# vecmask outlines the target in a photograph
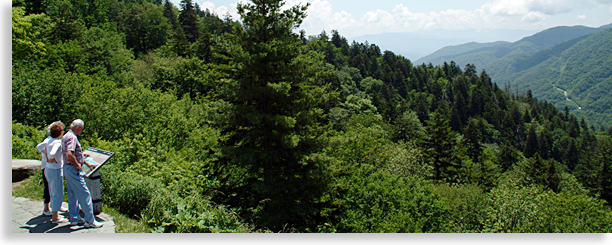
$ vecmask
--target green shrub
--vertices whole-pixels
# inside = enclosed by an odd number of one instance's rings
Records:
[[[156,194],[146,209],[143,213],[143,218],[156,232],[173,233],[212,233],[235,232],[243,233],[250,231],[251,227],[241,222],[238,215],[223,206],[214,204],[204,197],[195,193],[191,193],[183,198],[174,191],[162,187]]]
[[[340,211],[337,227],[338,232],[445,232],[447,228],[446,221],[442,219],[443,214],[447,212],[446,207],[433,185],[429,182],[417,177],[400,177],[381,171],[372,172],[373,166],[365,164],[353,175],[340,181],[344,189],[338,197],[336,202]]]
[[[12,122],[12,159],[40,159],[41,157],[40,152],[36,149],[36,145],[41,142],[45,139],[47,135],[46,130],[40,130],[30,126],[24,125],[20,123]]]
[[[102,176],[102,184],[103,202],[108,205],[131,217],[140,217],[141,211],[145,209],[155,194],[162,188],[162,184],[157,180],[147,176],[144,176],[130,172],[110,172],[106,175]]]

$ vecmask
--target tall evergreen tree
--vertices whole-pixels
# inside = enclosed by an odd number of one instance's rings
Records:
[[[498,161],[501,166],[502,170],[505,171],[509,169],[513,164],[517,163],[520,159],[519,151],[515,148],[508,142],[505,142],[505,143],[501,145],[498,158],[499,159]]]
[[[539,148],[539,144],[536,131],[536,126],[532,124],[528,131],[525,144],[524,151],[525,157],[529,158],[535,155],[536,154]]]
[[[422,148],[425,161],[433,166],[434,172],[433,178],[437,180],[456,183],[461,181],[459,174],[461,166],[462,156],[457,150],[457,139],[458,133],[452,130],[447,119],[438,113],[434,112],[431,120],[426,121],[425,135],[421,143]]]
[[[229,201],[243,208],[243,216],[253,220],[259,225],[278,231],[285,225],[303,227],[310,225],[317,211],[315,204],[326,184],[325,166],[312,155],[322,146],[318,139],[323,129],[323,109],[329,96],[328,87],[323,79],[316,75],[326,73],[323,56],[313,51],[304,54],[300,36],[293,32],[302,22],[306,15],[307,6],[294,6],[282,11],[285,1],[263,0],[254,0],[250,3],[238,4],[237,8],[242,20],[242,27],[237,27],[233,34],[226,34],[219,45],[224,48],[233,71],[227,76],[226,99],[233,105],[224,132],[227,137],[223,155],[228,157],[224,162],[233,166],[234,177],[239,184],[239,194]]]
[[[601,148],[599,156],[599,161],[601,165],[599,169],[600,170],[599,175],[599,191],[601,198],[607,201],[608,205],[612,205],[612,143],[605,143]]]
[[[483,147],[480,142],[483,136],[481,131],[482,127],[480,120],[474,119],[472,117],[466,127],[465,132],[465,140],[467,144],[468,151],[468,155],[476,162],[479,158],[483,151]]]
[[[179,22],[184,32],[185,36],[189,42],[193,43],[199,38],[201,34],[200,29],[198,24],[199,22],[199,18],[197,14],[192,0],[181,0],[181,6],[182,10],[178,17]]]
[[[174,30],[178,29],[179,27],[177,16],[174,11],[174,5],[168,0],[166,0],[164,4],[164,10],[163,14],[165,18],[166,17]]]

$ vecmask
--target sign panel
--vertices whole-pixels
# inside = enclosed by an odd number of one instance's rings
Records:
[[[85,151],[83,151],[84,155],[86,153],[90,155],[89,157],[85,157],[85,161],[89,162],[90,163],[97,164],[97,166],[93,168],[95,169],[91,169],[85,164],[83,164],[82,169],[85,175],[85,177],[90,178],[98,172],[101,167],[113,157],[115,153],[91,147],[88,147]]]

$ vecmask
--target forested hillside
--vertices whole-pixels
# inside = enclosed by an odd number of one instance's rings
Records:
[[[597,129],[612,127],[612,65],[612,28],[608,28],[600,32],[571,40],[548,49],[511,58],[503,59],[496,62],[488,69],[493,77],[502,84],[510,83],[512,87],[523,91],[531,90],[534,96],[552,103],[559,109],[566,107],[578,117],[584,117],[587,123]]]
[[[612,127],[598,131],[568,111],[559,111],[553,104],[534,97],[531,92],[519,93],[499,85],[484,71],[472,65],[460,67],[454,61],[440,65],[416,65],[406,58],[368,43],[349,42],[335,30],[310,37],[298,28],[307,15],[308,5],[284,6],[285,1],[255,0],[237,6],[241,20],[218,16],[200,8],[190,0],[182,0],[179,7],[162,0],[56,0],[44,1],[14,0],[12,16],[12,158],[39,158],[35,145],[44,139],[47,125],[59,119],[66,124],[79,117],[85,121],[85,130],[79,137],[82,144],[115,152],[114,158],[101,170],[103,202],[146,224],[152,232],[612,232]]]
[[[461,66],[471,64],[488,70],[499,60],[505,58],[513,58],[519,55],[540,51],[568,41],[577,38],[592,34],[611,26],[612,24],[595,28],[580,26],[560,26],[547,29],[512,43],[497,46],[491,49],[483,49],[476,52],[469,50],[463,53],[459,53],[440,56],[429,55],[420,59],[418,64],[423,63],[427,64],[431,63],[435,65],[440,65],[446,62],[454,61]]]
[[[494,81],[502,86],[508,86],[523,93],[530,90],[535,97],[553,103],[558,109],[562,110],[566,107],[579,118],[584,118],[589,125],[593,125],[598,130],[604,130],[612,125],[611,102],[609,79],[609,61],[612,57],[610,53],[610,44],[605,41],[610,40],[610,25],[606,25],[599,28],[592,28],[581,26],[551,28],[511,44],[486,47],[494,44],[475,44],[471,43],[450,47],[446,47],[430,55],[419,60],[419,62],[427,62],[431,61],[435,64],[441,64],[445,61],[453,60],[459,64],[466,64],[483,65]]]

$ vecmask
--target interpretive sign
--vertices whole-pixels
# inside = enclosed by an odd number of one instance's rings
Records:
[[[104,164],[110,160],[114,155],[115,153],[95,148],[91,147],[89,147],[82,153],[87,154],[91,155],[90,156],[85,158],[86,161],[93,164],[97,164],[97,166],[92,169],[90,169],[87,165],[83,164],[83,171],[85,175],[85,177],[90,178],[94,176]]]
[[[97,164],[92,170],[85,164],[82,165],[82,169],[85,175],[84,174],[86,184],[91,194],[94,214],[97,215],[102,212],[101,186],[100,181],[101,177],[99,172],[100,168],[114,156],[115,153],[91,147],[82,152],[90,155],[84,159],[91,164]]]

